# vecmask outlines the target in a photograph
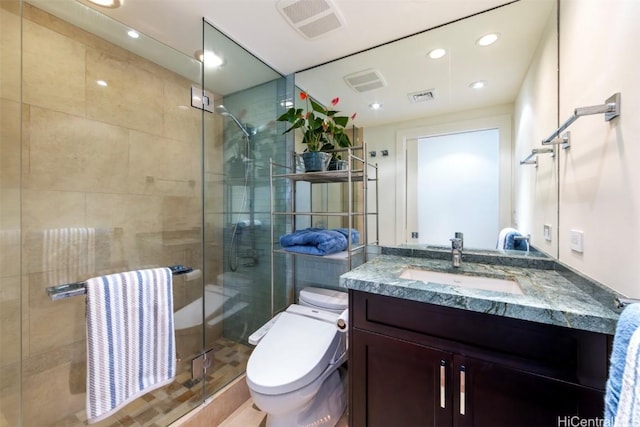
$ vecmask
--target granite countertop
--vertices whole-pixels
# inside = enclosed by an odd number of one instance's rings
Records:
[[[582,277],[575,281],[574,274],[567,274],[567,270],[548,268],[537,268],[477,262],[463,262],[460,268],[452,268],[450,260],[392,255],[381,255],[342,275],[339,284],[345,288],[455,308],[590,331],[614,335],[619,313],[615,310],[614,294],[602,289],[592,290]],[[516,279],[525,295],[460,287],[400,278],[402,271],[408,266],[423,269],[452,273]]]

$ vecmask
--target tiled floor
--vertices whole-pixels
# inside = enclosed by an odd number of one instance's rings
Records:
[[[190,361],[181,361],[184,365],[177,371],[181,372],[170,385],[151,392],[134,401],[112,416],[100,422],[90,425],[100,427],[136,427],[140,426],[159,427],[165,427],[202,402],[202,383],[198,380],[191,380],[191,371],[188,365]],[[246,370],[246,364],[251,351],[250,347],[223,338],[216,341],[214,345],[214,360],[213,370],[206,374],[205,396],[209,396],[221,388]],[[75,427],[88,425],[84,409],[53,424],[56,427]]]
[[[255,406],[251,400],[247,400],[244,404],[222,423],[218,427],[265,427],[266,423],[266,414],[262,412]],[[346,410],[345,412],[336,425],[336,427],[348,427],[348,413]]]

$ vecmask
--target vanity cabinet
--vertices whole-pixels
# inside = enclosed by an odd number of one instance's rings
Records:
[[[349,371],[351,376],[350,426],[440,426],[451,425],[452,415],[450,408],[452,393],[444,382],[446,372],[451,372],[452,355],[448,352],[370,332],[352,328],[350,334],[352,338],[349,356]]]
[[[558,420],[575,416],[585,419],[593,419],[603,417],[603,390],[595,389],[547,377],[531,371],[512,368],[487,360],[455,355],[453,367],[454,387],[453,408],[455,412],[455,426],[558,426]]]
[[[350,395],[350,426],[404,426],[558,426],[558,420],[577,416],[583,419],[602,418],[608,354],[612,338],[607,335],[456,309],[358,291],[350,290],[351,322],[349,355]]]

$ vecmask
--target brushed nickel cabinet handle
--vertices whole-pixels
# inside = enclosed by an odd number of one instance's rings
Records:
[[[461,366],[460,369],[460,415],[465,415],[466,410],[465,399],[465,366]]]
[[[443,360],[441,360],[440,369],[440,406],[441,408],[445,408],[445,397],[446,393],[445,393],[446,371],[446,362]]]

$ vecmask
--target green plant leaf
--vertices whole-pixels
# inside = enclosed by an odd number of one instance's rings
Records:
[[[308,97],[310,98],[308,98],[311,104],[313,110],[319,113],[327,115],[327,110],[320,104],[314,100],[315,99]]]
[[[347,134],[343,132],[339,132],[341,133],[334,135],[334,140],[338,146],[342,148],[346,148],[351,146],[351,143],[349,138]]]
[[[278,116],[277,121],[287,121],[293,123],[301,116],[303,109],[299,108],[300,109],[296,109],[292,107],[284,113],[279,117]]]
[[[349,117],[345,116],[335,116],[334,118],[333,116],[333,121],[338,125],[345,128],[349,120]]]
[[[320,151],[329,151],[334,149],[335,148],[334,145],[328,142],[325,142],[320,149]]]

